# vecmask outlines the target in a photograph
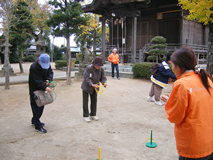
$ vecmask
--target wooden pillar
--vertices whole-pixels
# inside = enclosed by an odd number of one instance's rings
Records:
[[[111,30],[112,35],[111,33],[112,39],[111,38],[112,41],[111,45],[113,46],[113,31],[114,21],[112,17],[112,30],[111,28],[112,32]]]
[[[126,42],[126,38],[127,40],[126,34],[127,28],[126,30],[127,26],[126,19],[125,17],[124,29],[125,28],[124,30],[125,34],[124,32],[125,44],[125,53],[126,51],[126,47],[127,49]]]
[[[102,60],[104,64],[105,62],[105,17],[103,17],[102,22],[102,34],[101,41],[102,39],[101,47],[101,51],[102,55],[101,53],[102,57]]]
[[[183,10],[181,14],[182,14],[182,15],[180,19],[179,20],[179,27],[180,25],[179,30],[179,35],[180,35],[178,39],[178,43],[183,44],[185,43],[185,40],[183,40],[184,35],[183,37],[183,35],[184,31],[183,33],[184,29],[184,21],[182,17],[185,16],[183,14]]]
[[[137,36],[137,17],[134,17],[134,63],[136,63],[136,46],[137,38],[136,40]]]
[[[119,53],[119,20],[117,18],[117,49]]]
[[[132,17],[132,37],[131,50],[131,63],[134,63],[134,59],[133,61],[134,57],[134,46],[133,48],[134,44],[133,46],[134,42],[134,17]]]
[[[124,54],[123,47],[123,32],[124,34],[123,29],[123,18],[121,18],[122,22],[121,26],[122,32],[121,43],[122,47],[121,45],[122,49],[121,59],[121,63],[124,63],[123,58],[124,60],[123,54],[124,56],[123,52]]]
[[[136,40],[137,26],[137,17],[132,17],[132,63],[136,63]]]

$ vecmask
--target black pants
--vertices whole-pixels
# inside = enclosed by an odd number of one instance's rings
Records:
[[[44,108],[44,106],[40,107],[38,107],[35,101],[33,96],[30,96],[30,100],[32,112],[33,116],[31,121],[35,126],[36,129],[42,128],[41,121],[40,123],[40,118],[42,115]]]
[[[199,158],[188,158],[180,156],[179,155],[179,160],[213,160],[213,153],[210,155],[205,157]]]
[[[95,90],[93,93],[93,94],[88,94],[87,92],[83,91],[83,117],[89,117],[90,114],[90,116],[96,116],[97,104],[97,94]],[[88,96],[90,95],[90,100],[91,102],[90,107],[90,111],[91,111],[89,115],[89,113],[88,106]]]

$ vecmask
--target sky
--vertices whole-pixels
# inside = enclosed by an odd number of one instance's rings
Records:
[[[50,36],[51,42],[52,43],[55,45],[57,45],[59,47],[62,45],[66,46],[66,42],[65,38],[61,37],[55,37],[54,41],[52,36]],[[76,47],[77,46],[75,42],[74,41],[74,37],[73,34],[70,38],[70,46],[72,47]],[[43,4],[48,0],[38,0],[38,3]],[[85,3],[90,3],[93,1],[91,0],[85,0]]]
[[[61,37],[55,37],[53,41],[53,37],[51,36],[50,35],[51,43],[52,43],[57,46],[60,47],[62,45],[66,46],[66,42],[65,38]],[[71,36],[70,39],[70,46],[72,47],[76,47],[77,46],[73,39],[74,39],[74,36]],[[38,0],[38,3],[43,4],[47,1],[45,0]]]
[[[51,36],[50,35],[51,43],[52,43],[57,46],[60,47],[61,47],[61,45],[67,46],[66,45],[66,39],[62,37],[55,37],[53,41],[53,37]],[[70,46],[72,47],[76,47],[77,46],[73,39],[74,39],[74,38],[73,34],[70,38]]]
[[[55,37],[54,40],[52,36],[50,36],[51,42],[52,43],[57,46],[60,47],[62,45],[66,46],[66,42],[65,38],[61,37]],[[72,47],[76,47],[77,46],[75,42],[74,41],[74,36],[73,34],[70,38],[70,46]],[[43,4],[48,0],[38,0],[38,3]],[[85,3],[91,3],[92,0],[85,0]],[[0,29],[0,35],[3,33]]]

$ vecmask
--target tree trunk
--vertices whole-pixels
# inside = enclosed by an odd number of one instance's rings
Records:
[[[6,23],[5,38],[5,52],[4,57],[5,55],[4,59],[5,71],[5,89],[8,90],[10,89],[9,76],[9,56],[8,58],[9,50],[9,24],[10,26],[9,22],[10,24],[9,19],[9,10],[7,10],[6,15]]]
[[[93,48],[94,56],[96,56],[96,43],[95,45],[96,37],[96,31],[94,29],[93,40]]]
[[[23,52],[19,51],[19,66],[21,75],[23,73],[24,73],[23,67],[22,64],[22,53]]]
[[[213,55],[212,50],[213,52],[213,43],[212,41],[209,45],[209,47],[207,55],[207,64],[206,69],[207,71],[212,78],[213,75],[213,60],[212,62]]]
[[[67,45],[67,85],[71,85],[72,84],[71,77],[71,68],[70,64],[71,62],[70,47],[70,37],[68,36],[66,37]]]
[[[102,24],[102,30],[101,43],[101,55],[103,63],[105,63],[105,58],[106,60],[105,53],[105,48],[106,50],[105,45],[105,17],[103,17]]]

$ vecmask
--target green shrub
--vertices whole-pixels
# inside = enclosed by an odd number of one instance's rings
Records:
[[[134,79],[135,78],[141,78],[150,79],[151,76],[150,67],[154,65],[156,63],[138,63],[134,64],[132,68],[133,72]],[[170,64],[170,69],[173,74],[174,74],[172,71],[172,67]]]
[[[160,58],[161,63],[162,62],[166,60],[166,58]]]
[[[150,49],[162,48],[166,48],[167,44],[168,43],[163,43],[165,44],[158,44],[151,46],[150,45]]]
[[[166,43],[166,38],[165,38],[162,36],[155,36],[155,37],[151,39],[151,43]]]
[[[33,55],[28,55],[22,59],[24,60],[22,61],[27,62],[34,62],[36,59],[37,58]]]
[[[156,60],[157,56],[149,56],[148,55],[147,60]]]
[[[9,55],[9,59],[10,63],[18,63],[19,61],[18,55],[16,54],[12,55]],[[2,59],[4,60],[4,58]],[[4,61],[2,62],[4,63]],[[0,54],[1,54],[1,53],[0,52]],[[4,57],[4,54],[3,55]]]
[[[77,60],[76,59],[75,64],[79,64],[79,60]]]
[[[150,79],[151,74],[150,69],[150,67],[154,65],[153,63],[137,63],[135,64],[134,64],[132,68],[133,72],[133,76],[136,78],[141,78]]]
[[[55,62],[55,66],[58,70],[58,68],[67,66],[67,60],[56,60]]]
[[[160,56],[166,57],[165,56],[168,52],[169,51],[163,49],[166,48],[167,44],[168,43],[164,43],[166,42],[166,38],[165,38],[161,36],[155,36],[155,37],[151,39],[151,42],[155,44],[151,46],[149,51],[147,52],[150,54],[154,54],[156,57],[156,59],[155,59],[157,63],[159,63],[159,59],[163,57]],[[150,57],[151,60],[155,60],[153,58],[155,57]],[[148,57],[149,59],[149,56]]]
[[[81,58],[82,54],[81,52],[79,53],[77,53],[76,58],[76,60],[81,61],[82,56]]]

